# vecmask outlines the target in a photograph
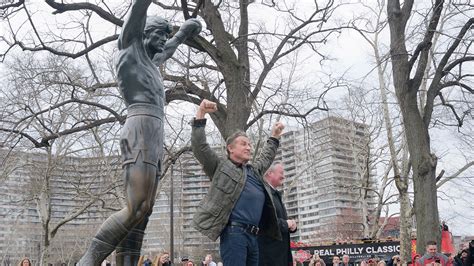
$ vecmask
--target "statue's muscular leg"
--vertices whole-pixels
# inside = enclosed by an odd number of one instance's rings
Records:
[[[146,213],[144,218],[135,227],[131,229],[126,238],[121,241],[118,245],[116,249],[116,265],[123,266],[133,266],[137,265],[140,257],[140,253],[145,230],[150,216],[152,212],[159,180],[161,174],[160,167],[160,163],[158,163],[158,169],[156,172],[155,182],[153,187],[153,191],[150,193],[151,199],[151,205],[148,212]]]
[[[157,185],[156,179],[157,171],[156,166],[150,164],[144,163],[143,158],[139,158],[135,163],[127,164],[124,169],[128,206],[111,216],[103,223],[88,249],[77,265],[86,266],[99,265],[116,247],[129,233],[131,229],[143,220],[146,215],[150,215],[152,208]],[[139,157],[143,156],[140,153]]]
[[[157,176],[161,170],[159,162],[163,154],[163,126],[162,121],[163,109],[153,105],[140,103],[129,105],[127,119],[121,133],[120,145],[122,155],[127,201],[127,207],[109,217],[99,229],[91,244],[79,263],[80,266],[99,265],[117,246],[129,233],[133,228],[137,229],[130,236],[130,242],[135,242],[131,250],[134,254],[139,253],[144,230],[146,226],[147,218],[139,227],[135,227],[151,214],[158,181]]]

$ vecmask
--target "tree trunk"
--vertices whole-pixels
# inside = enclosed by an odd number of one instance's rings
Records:
[[[417,48],[418,52],[410,59],[406,46],[405,30],[413,8],[413,0],[406,0],[401,7],[399,0],[389,0],[387,6],[388,19],[390,30],[390,50],[394,85],[399,106],[402,113],[404,127],[413,175],[414,193],[414,208],[416,217],[417,237],[417,252],[422,254],[427,241],[434,240],[439,242],[440,236],[435,174],[436,168],[436,158],[431,154],[428,128],[429,124],[429,119],[425,122],[418,106],[417,98],[427,61],[428,53],[433,35],[436,28],[443,4],[443,0],[438,0],[433,5],[434,11],[424,38]],[[417,65],[414,77],[410,76],[415,62],[416,58]],[[431,113],[422,115],[430,117]]]
[[[223,138],[225,139],[237,130],[246,130],[247,121],[250,116],[252,104],[250,77],[250,72],[248,50],[248,14],[247,9],[248,5],[248,1],[241,1],[239,10],[241,22],[239,28],[239,35],[235,40],[230,40],[217,6],[207,1],[202,8],[202,14],[204,19],[209,26],[215,39],[216,54],[213,58],[223,76],[227,94],[226,105],[226,110],[222,110],[217,114],[211,115]],[[234,48],[238,51],[236,55]]]
[[[41,252],[39,266],[48,265],[49,251],[49,244],[48,242],[48,246],[44,246],[41,248]]]
[[[224,129],[219,129],[224,139],[225,139],[237,130],[246,130],[247,121],[250,115],[251,109],[251,104],[248,100],[246,93],[251,89],[249,85],[241,83],[227,84],[228,88],[228,99],[227,114],[225,122]],[[246,76],[242,73],[237,72],[232,74],[237,81],[240,77]]]
[[[411,261],[411,225],[412,211],[408,191],[408,173],[402,176],[397,153],[395,146],[395,139],[393,133],[393,129],[388,105],[387,88],[385,84],[383,61],[378,49],[378,45],[374,45],[374,52],[377,62],[377,70],[381,96],[384,122],[387,132],[387,138],[390,154],[390,159],[397,189],[399,194],[400,208],[400,255],[403,261],[406,262]],[[377,233],[381,233],[380,229]]]
[[[400,214],[400,255],[402,260],[406,262],[411,261],[411,216],[412,218],[411,212],[410,199],[409,201],[408,193],[404,193],[400,195],[400,205],[401,209]]]
[[[424,123],[417,106],[416,90],[410,88],[409,93],[401,93],[397,90],[397,95],[402,112],[406,137],[412,165],[414,190],[414,205],[416,217],[417,239],[417,253],[422,254],[427,241],[431,240],[438,241],[440,238],[440,232],[437,199],[436,178],[435,174],[436,168],[436,157],[430,153],[430,148],[429,133],[427,127]]]
[[[412,218],[410,201],[408,193],[408,176],[401,176],[401,172],[398,161],[399,162],[395,146],[395,142],[392,129],[392,125],[389,111],[388,102],[385,85],[383,78],[383,74],[381,66],[379,66],[378,71],[381,95],[384,117],[384,122],[387,129],[387,139],[389,147],[391,159],[392,167],[394,173],[396,185],[399,194],[400,206],[400,255],[403,261],[407,262],[411,260],[411,218]],[[378,55],[377,53],[377,58],[381,58]]]

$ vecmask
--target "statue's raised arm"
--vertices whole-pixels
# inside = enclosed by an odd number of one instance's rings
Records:
[[[145,26],[147,15],[147,11],[152,1],[150,0],[134,0],[132,4],[131,8],[126,18],[123,26],[122,31],[119,37],[118,44],[119,49],[127,48],[132,42],[137,41],[142,41],[143,34]]]
[[[163,52],[155,54],[153,59],[153,63],[157,66],[161,65],[165,61],[171,57],[174,53],[179,45],[183,43],[188,39],[196,36],[201,32],[202,26],[200,22],[195,18],[190,18],[183,23],[176,34],[173,37],[166,41]]]

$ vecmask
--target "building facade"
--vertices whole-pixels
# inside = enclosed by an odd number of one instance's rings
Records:
[[[204,258],[206,254],[211,253],[215,258],[219,258],[218,251],[218,242],[212,241],[193,228],[192,223],[192,218],[198,207],[201,200],[207,193],[210,183],[210,179],[203,173],[201,166],[190,152],[182,154],[174,165],[170,167],[165,176],[160,182],[160,187],[150,220],[148,224],[142,249],[143,254],[152,257],[163,251],[170,252],[171,247],[170,243],[173,241],[173,251],[175,259],[179,261],[182,257],[188,257],[194,261],[198,261]],[[214,147],[217,153],[222,154],[220,147]],[[173,206],[173,215],[172,220],[170,206]],[[171,241],[171,233],[174,237]]]
[[[286,179],[284,186],[284,199],[289,216],[298,221],[298,231],[292,235],[292,240],[307,243],[317,244],[358,239],[363,238],[363,229],[364,219],[369,219],[375,207],[374,193],[362,187],[375,187],[374,172],[368,165],[370,146],[366,125],[340,118],[329,117],[300,130],[285,133],[281,139],[281,146],[277,159],[284,164]]]
[[[329,117],[300,130],[290,131],[282,136],[277,160],[284,164],[286,179],[283,189],[285,202],[289,216],[298,221],[298,231],[291,236],[293,240],[314,244],[357,239],[362,237],[364,219],[370,216],[374,206],[373,195],[360,187],[374,187],[373,170],[368,167],[369,141],[366,125],[339,118]],[[121,193],[121,174],[119,157],[110,157],[106,159],[70,157],[54,159],[43,154],[19,153],[9,157],[11,162],[2,166],[2,175],[10,178],[1,179],[0,196],[0,252],[3,262],[15,260],[26,255],[37,261],[44,244],[44,231],[41,221],[45,211],[37,206],[45,203],[49,191],[52,225],[57,224],[90,201],[92,195],[117,195]],[[209,179],[202,171],[200,165],[189,152],[183,154],[167,172],[160,182],[153,212],[150,218],[142,248],[142,254],[152,257],[163,251],[170,251],[172,241],[175,258],[189,257],[195,261],[200,261],[208,252],[218,259],[218,241],[214,242],[203,236],[192,227],[192,218],[201,200],[207,193],[210,183]],[[104,220],[124,204],[110,197],[100,199],[108,208],[104,209],[96,201],[92,206],[62,227],[51,242],[50,256],[54,256],[54,262],[75,262],[81,256],[94,233]],[[224,145],[216,145],[215,151],[225,157]],[[7,150],[0,150],[2,158],[6,158]],[[48,183],[44,182],[44,176],[49,176]]]
[[[110,157],[105,160],[96,158],[57,157],[39,153],[16,152],[0,149],[1,174],[0,197],[0,265],[16,265],[21,257],[29,257],[36,265],[40,260],[40,256],[46,245],[50,246],[47,261],[56,264],[64,263],[71,265],[79,259],[97,229],[113,210],[119,208],[119,202],[115,201],[112,194],[121,193],[119,162],[118,157]]]
[[[286,179],[283,190],[285,203],[290,217],[298,220],[298,232],[292,235],[292,240],[308,243],[319,243],[363,238],[363,218],[372,214],[375,202],[373,192],[363,191],[359,187],[374,187],[373,170],[366,167],[369,156],[369,142],[366,125],[339,118],[329,117],[300,130],[287,132],[282,136],[276,160],[284,164]],[[211,241],[192,228],[192,217],[200,201],[207,192],[210,182],[202,171],[199,163],[188,153],[181,157],[176,165],[173,177],[174,201],[174,236],[176,257],[210,253],[216,256],[218,249],[218,242]],[[169,233],[154,229],[160,225],[170,228],[169,213],[170,178],[166,177],[162,184],[161,191],[157,199],[146,235],[147,244],[144,248],[146,254],[151,254],[158,249],[169,250]],[[226,152],[221,145],[214,148],[217,153],[222,155]]]

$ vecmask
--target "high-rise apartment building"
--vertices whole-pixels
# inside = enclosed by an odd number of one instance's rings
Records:
[[[281,145],[276,159],[284,164],[287,179],[284,185],[284,199],[289,216],[298,220],[298,232],[292,235],[293,240],[309,243],[328,242],[358,238],[362,237],[362,222],[364,215],[370,217],[374,202],[370,193],[359,188],[374,186],[372,169],[368,168],[369,148],[369,139],[366,125],[339,118],[329,117],[300,130],[291,131],[284,134],[280,141]],[[218,241],[212,241],[202,235],[192,227],[192,218],[198,207],[201,200],[207,193],[210,183],[209,179],[202,171],[201,165],[194,159],[192,153],[188,152],[181,156],[160,182],[152,216],[149,221],[142,249],[144,255],[154,256],[162,251],[170,251],[171,227],[173,227],[174,254],[176,258],[186,256],[196,260],[202,259],[207,252],[218,258]],[[2,174],[8,170],[9,179],[0,179],[0,254],[4,254],[3,261],[16,259],[24,255],[37,258],[42,245],[43,233],[35,200],[21,202],[32,189],[41,189],[39,181],[45,174],[48,159],[44,154],[20,153],[13,156],[17,168],[2,167]],[[87,201],[88,197],[78,197],[78,188],[87,187],[96,192],[111,182],[104,179],[113,178],[120,180],[120,162],[118,157],[106,161],[92,158],[66,157],[51,168],[52,212],[52,219],[57,222],[72,210]],[[53,243],[53,254],[60,262],[77,261],[96,230],[113,211],[93,207],[69,223],[58,234]],[[216,145],[215,151],[225,157],[223,145]],[[0,158],[5,158],[6,150],[0,150]],[[173,221],[170,220],[171,202],[173,207]],[[75,252],[67,251],[67,247]],[[115,207],[120,208],[118,202]]]
[[[340,118],[328,117],[303,129],[285,133],[281,139],[281,145],[276,159],[284,164],[286,179],[284,186],[284,199],[289,216],[298,221],[298,231],[291,236],[293,240],[308,243],[318,243],[351,240],[363,237],[363,215],[370,216],[374,208],[374,202],[373,193],[365,189],[360,189],[374,186],[373,171],[368,165],[370,145],[366,125]]]
[[[190,152],[184,154],[178,159],[173,167],[160,182],[160,191],[155,202],[154,209],[149,221],[142,250],[144,254],[154,256],[157,252],[164,251],[170,251],[171,233],[170,227],[173,227],[174,256],[178,259],[184,257],[188,257],[194,260],[203,259],[206,254],[210,253],[218,258],[218,242],[212,241],[193,228],[192,223],[193,214],[197,211],[200,202],[207,193],[210,183],[210,179],[203,173],[201,166]],[[173,226],[171,226],[170,210],[171,202],[173,202]],[[222,154],[219,147],[215,147],[216,152]],[[171,200],[171,191],[173,191],[173,197]]]
[[[119,158],[111,157],[106,159],[70,157],[56,157],[38,153],[14,152],[4,149],[0,149],[1,177],[0,184],[0,265],[16,265],[21,257],[28,256],[35,263],[39,262],[41,252],[44,248],[46,239],[49,243],[49,262],[72,264],[79,259],[96,230],[113,210],[98,207],[103,203],[105,207],[118,208],[119,204],[105,191],[114,192],[121,188],[120,181]],[[84,211],[81,210],[92,202],[91,206]],[[56,230],[53,229],[64,222],[67,222]],[[45,226],[48,219],[48,227]]]
[[[98,227],[113,213],[121,208],[121,204],[106,195],[121,194],[123,190],[119,157],[95,158],[71,157],[49,157],[41,153],[14,152],[5,149],[0,151],[0,162],[2,163],[0,185],[0,265],[16,265],[20,257],[27,256],[37,263],[44,245],[44,236],[46,232],[42,227],[40,211],[46,216],[47,200],[51,197],[50,229],[77,210],[85,206],[95,195],[102,195],[98,201],[81,214],[62,226],[50,243],[50,262],[65,263],[73,263],[78,261]],[[160,182],[152,216],[150,218],[142,248],[142,254],[154,257],[161,251],[170,251],[171,227],[170,203],[173,202],[174,253],[177,259],[184,256],[199,259],[209,252],[218,256],[218,242],[212,241],[192,228],[192,218],[200,201],[207,192],[210,182],[208,177],[201,171],[201,167],[189,151],[180,157],[174,166]],[[110,189],[109,194],[101,194]],[[44,197],[40,203],[38,197]],[[171,190],[174,196],[171,200]],[[44,209],[40,210],[40,204]]]
[[[339,118],[329,117],[313,124],[307,128],[285,133],[280,140],[281,144],[276,159],[284,164],[287,179],[284,185],[284,199],[289,215],[298,220],[298,232],[291,236],[293,240],[309,243],[328,242],[339,240],[362,238],[362,221],[364,213],[370,216],[374,207],[373,192],[361,191],[360,186],[373,187],[373,171],[367,167],[369,144],[366,125]],[[210,184],[209,179],[201,170],[200,165],[190,153],[183,155],[175,167],[183,171],[174,171],[174,223],[175,247],[182,249],[174,252],[179,256],[195,254],[202,250],[217,253],[218,243],[211,241],[192,228],[192,218],[200,201],[206,193]],[[145,253],[150,253],[160,245],[164,249],[169,250],[169,234],[165,233],[160,239],[158,230],[152,231],[155,226],[165,225],[165,228],[169,227],[169,191],[169,176],[161,188],[162,192],[158,198],[147,231]],[[215,151],[219,154],[225,153],[222,147],[214,147]],[[161,217],[166,217],[164,222]]]

